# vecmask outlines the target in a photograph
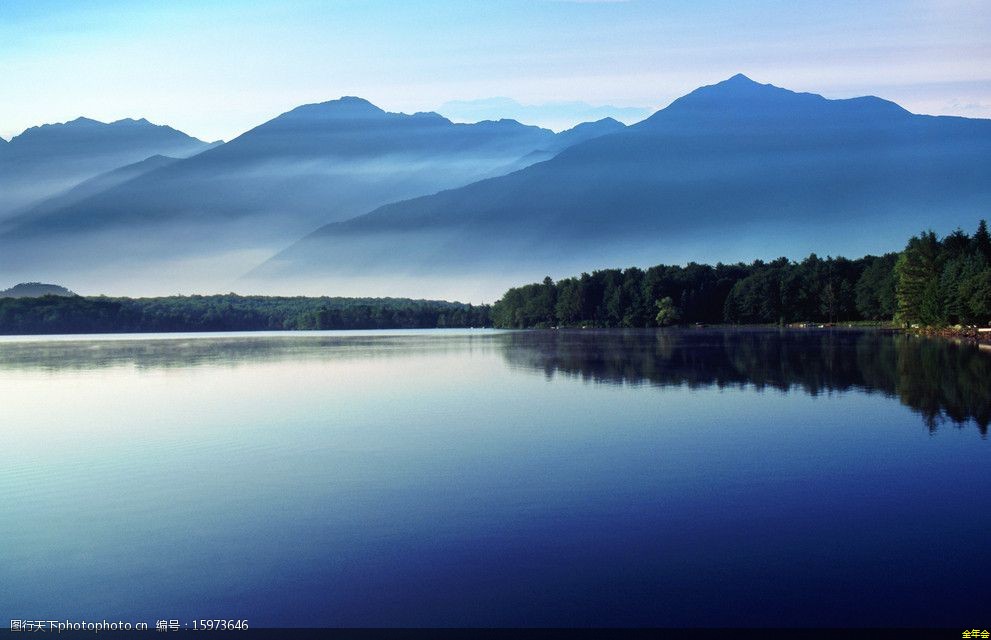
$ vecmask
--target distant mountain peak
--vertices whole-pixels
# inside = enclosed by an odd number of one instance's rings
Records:
[[[592,138],[626,129],[626,125],[611,117],[607,117],[594,121],[581,123],[559,133],[558,136],[566,140],[580,140]]]
[[[910,114],[907,110],[893,102],[874,96],[865,96],[842,99],[831,99],[815,93],[799,92],[787,89],[768,83],[760,83],[741,73],[737,73],[731,77],[715,84],[701,87],[675,101],[672,106],[679,103],[706,102],[711,103],[716,100],[731,100],[744,101],[765,106],[773,102],[779,103],[790,102],[797,104],[844,108],[848,110],[875,110],[880,112]]]
[[[56,123],[52,124],[42,125],[42,127],[73,126],[107,125],[106,123],[90,118],[81,116],[61,124]]]
[[[805,95],[813,94],[796,94],[796,92],[767,83],[760,83],[741,73],[738,73],[724,80],[711,85],[705,85],[694,90],[681,99],[685,99],[695,96],[724,96],[728,97],[739,96],[751,96],[760,95],[764,96]]]
[[[742,73],[737,73],[732,76],[726,80],[719,84],[729,83],[733,83],[737,84],[744,83],[759,84],[744,74]]]
[[[162,126],[153,124],[144,117],[138,119],[130,118],[125,118],[114,121],[110,123],[111,126],[118,125],[128,125],[151,126]]]
[[[359,106],[363,108],[368,108],[377,111],[383,111],[381,109],[366,99],[356,96],[343,96],[337,100],[326,103],[324,104],[332,104],[336,103],[342,105]]]
[[[869,121],[879,123],[885,119],[909,116],[909,112],[893,102],[870,96],[845,99],[830,99],[818,94],[794,91],[770,84],[757,82],[741,73],[717,83],[700,87],[681,97],[640,124],[645,128],[670,126],[687,118],[695,122],[721,123],[726,126],[745,126],[789,120],[795,124],[813,119],[830,122],[835,125],[857,122],[859,126]]]
[[[605,117],[598,120],[580,123],[565,131],[572,131],[590,128],[613,128],[618,129],[625,128],[626,125],[612,117]]]
[[[320,103],[316,103],[299,106],[280,116],[277,120],[282,118],[331,119],[376,118],[386,116],[387,112],[365,99],[354,96],[344,96],[338,99]]]

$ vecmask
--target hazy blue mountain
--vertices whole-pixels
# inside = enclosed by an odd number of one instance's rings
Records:
[[[458,125],[434,113],[399,114],[387,112],[360,98],[347,97],[329,102],[298,107],[251,130],[228,143],[179,162],[170,163],[60,207],[41,207],[17,218],[0,236],[0,268],[21,269],[35,277],[58,278],[62,270],[102,270],[100,278],[109,277],[124,267],[131,278],[134,264],[152,270],[151,277],[163,277],[162,262],[187,261],[188,271],[174,265],[168,268],[169,276],[188,286],[184,273],[215,279],[224,271],[232,279],[320,225],[361,214],[387,203],[468,184],[545,158],[522,159],[538,150],[553,155],[569,144],[624,126],[609,119],[560,134],[507,119]]]
[[[558,146],[561,150],[587,140],[604,135],[617,132],[626,128],[626,125],[609,116],[595,121],[584,122],[562,132],[557,136]]]
[[[33,205],[13,216],[5,223],[0,221],[0,229],[15,227],[23,221],[30,221],[72,205],[121,184],[136,177],[178,161],[180,159],[161,155],[155,155],[135,163],[120,167],[88,179],[65,191]]]
[[[802,256],[810,253],[854,255],[899,249],[908,236],[928,227],[944,232],[959,225],[968,228],[991,211],[991,120],[913,115],[892,102],[872,97],[832,100],[757,83],[741,75],[695,90],[637,125],[572,146],[551,159],[508,175],[436,194],[384,206],[364,216],[324,226],[252,273],[252,282],[333,285],[335,293],[356,285],[376,294],[387,293],[394,282],[418,282],[441,288],[454,279],[489,299],[511,282],[608,266]],[[407,291],[410,295],[426,295],[435,289]]]
[[[76,186],[83,181],[116,168],[131,164],[155,155],[187,157],[206,149],[211,145],[167,126],[155,125],[143,119],[138,120],[126,119],[106,124],[84,117],[65,123],[44,125],[30,128],[0,147],[0,217]]]
[[[624,124],[612,118],[608,117],[595,121],[582,123],[559,133],[544,148],[536,150],[519,159],[501,171],[499,175],[504,175],[531,165],[551,158],[565,149],[590,139],[619,131],[627,127]]]
[[[75,296],[76,294],[63,286],[36,282],[29,283],[21,283],[5,290],[0,290],[0,298],[37,297],[42,297],[47,295],[64,296]]]
[[[435,114],[421,113],[410,115],[386,112],[360,98],[347,97],[330,102],[301,106],[264,123],[216,149],[130,181],[72,208],[24,224],[23,233],[70,230],[76,225],[87,231],[177,222],[194,223],[256,219],[251,233],[257,238],[301,234],[323,222],[352,217],[384,203],[462,185],[492,175],[492,171],[533,151],[552,144],[554,132],[508,120],[467,125],[455,124]]]

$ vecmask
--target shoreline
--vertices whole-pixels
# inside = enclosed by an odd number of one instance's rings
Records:
[[[961,326],[953,327],[916,327],[904,329],[905,332],[914,335],[925,337],[934,337],[952,340],[968,342],[983,345],[991,345],[991,327]]]
[[[318,329],[302,328],[255,328],[239,329],[223,328],[198,330],[186,328],[169,329],[160,327],[132,328],[128,330],[94,330],[88,327],[75,331],[71,330],[49,333],[41,331],[15,332],[0,331],[0,343],[9,343],[22,340],[39,341],[53,340],[62,341],[93,339],[146,339],[150,337],[161,339],[193,337],[268,337],[275,336],[290,337],[367,334],[371,335],[396,334],[413,334],[421,332],[522,331],[642,331],[670,329],[689,330],[724,329],[754,330],[825,331],[873,331],[911,335],[919,337],[934,338],[991,346],[991,327],[963,326],[939,327],[903,327],[880,321],[855,321],[851,322],[819,323],[814,322],[781,324],[761,323],[745,323],[677,324],[666,327],[620,327],[566,326],[512,328],[481,324],[460,326],[373,326],[331,327]]]

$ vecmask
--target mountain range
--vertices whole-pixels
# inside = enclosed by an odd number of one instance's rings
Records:
[[[388,205],[350,220],[326,225],[270,260],[252,274],[258,281],[329,282],[370,287],[381,276],[430,281],[442,276],[484,296],[496,295],[508,283],[576,273],[598,267],[697,261],[734,261],[818,253],[853,256],[900,249],[906,237],[931,226],[947,232],[958,225],[968,227],[991,210],[991,120],[913,115],[892,102],[872,97],[834,100],[757,83],[741,75],[698,89],[631,127],[575,145],[550,159],[511,174],[435,194]]]
[[[509,120],[456,124],[434,113],[393,114],[355,97],[299,107],[213,148],[170,129],[192,143],[185,151],[137,146],[116,163],[78,160],[89,168],[60,189],[22,204],[0,221],[0,270],[11,280],[51,279],[98,291],[158,293],[239,289],[248,292],[421,296],[490,301],[511,284],[608,266],[804,256],[811,252],[854,256],[899,249],[907,236],[929,227],[945,233],[957,226],[969,227],[991,210],[991,120],[917,115],[878,97],[833,100],[759,83],[739,75],[694,91],[629,128],[607,117],[558,134]],[[48,154],[54,167],[111,145],[54,136]],[[10,167],[11,147],[24,144],[30,130],[0,147],[0,168]],[[52,135],[74,124],[52,125]]]
[[[260,125],[229,142],[180,161],[150,160],[106,174],[23,211],[0,228],[0,243],[6,250],[0,269],[27,268],[32,276],[55,278],[60,274],[44,270],[49,264],[77,272],[96,271],[99,278],[110,278],[116,269],[123,269],[133,278],[141,271],[168,272],[177,280],[233,278],[325,222],[350,218],[389,202],[459,186],[524,167],[592,137],[621,129],[625,126],[609,118],[559,133],[509,120],[456,124],[434,113],[391,114],[356,96],[333,101],[301,106]]]

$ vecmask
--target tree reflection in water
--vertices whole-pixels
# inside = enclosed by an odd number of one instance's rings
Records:
[[[548,330],[509,332],[409,332],[404,335],[382,335],[342,332],[334,334],[234,334],[216,338],[203,336],[124,337],[114,340],[0,341],[0,370],[29,369],[53,372],[123,367],[142,369],[182,368],[206,366],[237,367],[263,361],[352,360],[413,357],[424,354],[472,352],[498,354],[513,368],[579,377],[594,383],[702,387],[750,387],[756,389],[800,390],[811,395],[854,389],[896,398],[922,416],[930,431],[947,422],[962,426],[973,421],[985,436],[991,419],[991,354],[973,345],[874,330],[832,330],[703,328],[699,329],[629,330]]]
[[[800,390],[811,395],[853,389],[895,397],[920,415],[931,432],[947,421],[962,427],[973,420],[984,437],[991,422],[991,356],[974,345],[880,331],[759,329],[686,329],[650,331],[569,330],[521,332],[508,334],[503,355],[512,366],[544,371],[547,376],[562,374],[604,384],[684,385],[693,388],[715,386],[720,388],[749,386],[756,389]]]

